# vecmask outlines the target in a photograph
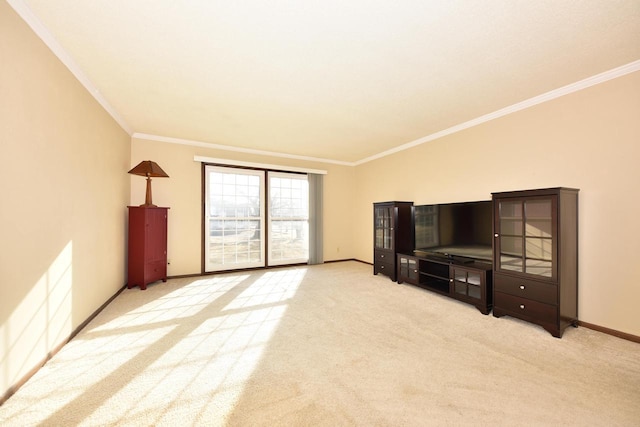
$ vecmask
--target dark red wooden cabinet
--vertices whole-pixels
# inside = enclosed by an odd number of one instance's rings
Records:
[[[143,206],[137,207],[129,206],[128,259],[128,282],[127,287],[139,286],[143,291],[147,284],[160,280],[166,283],[167,277],[167,227],[168,207],[147,207]]]

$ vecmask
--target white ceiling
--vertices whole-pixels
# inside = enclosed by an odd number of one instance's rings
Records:
[[[640,69],[640,0],[394,0],[245,0],[7,0],[131,134],[161,139],[178,139],[356,164],[409,145],[420,143],[473,120],[596,75],[624,66],[633,71]]]

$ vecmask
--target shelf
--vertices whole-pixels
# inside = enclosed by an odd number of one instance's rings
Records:
[[[449,296],[450,293],[449,288],[449,283],[448,278],[446,281],[439,279],[432,278],[429,280],[421,281],[418,286],[441,294]]]
[[[445,277],[428,273],[420,271],[420,275],[423,276],[433,279],[440,280],[446,280],[447,282],[449,281],[449,277],[447,276]],[[428,280],[430,279],[425,279]]]
[[[481,284],[481,279],[478,275],[478,277],[469,277],[467,281],[468,284],[471,285],[476,286],[480,286]]]

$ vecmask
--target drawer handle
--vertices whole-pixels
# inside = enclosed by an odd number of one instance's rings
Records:
[[[494,237],[497,237],[495,238],[499,237],[499,234],[495,233],[497,234],[494,234]]]
[[[383,269],[386,267],[383,265],[379,267],[382,269]]]
[[[525,305],[523,304],[522,304],[518,307],[521,309],[525,309]]]
[[[416,273],[419,271],[415,269],[413,270],[415,274]]]
[[[525,285],[521,285],[518,287],[522,290],[526,289],[525,288]]]
[[[383,254],[379,256],[382,258],[384,258],[384,254]]]

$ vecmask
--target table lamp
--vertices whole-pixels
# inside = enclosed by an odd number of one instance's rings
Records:
[[[150,160],[146,160],[141,162],[136,166],[129,171],[128,173],[141,176],[145,176],[147,178],[146,189],[146,194],[145,203],[139,206],[142,207],[158,207],[152,203],[151,177],[169,177],[162,169],[158,164]]]

